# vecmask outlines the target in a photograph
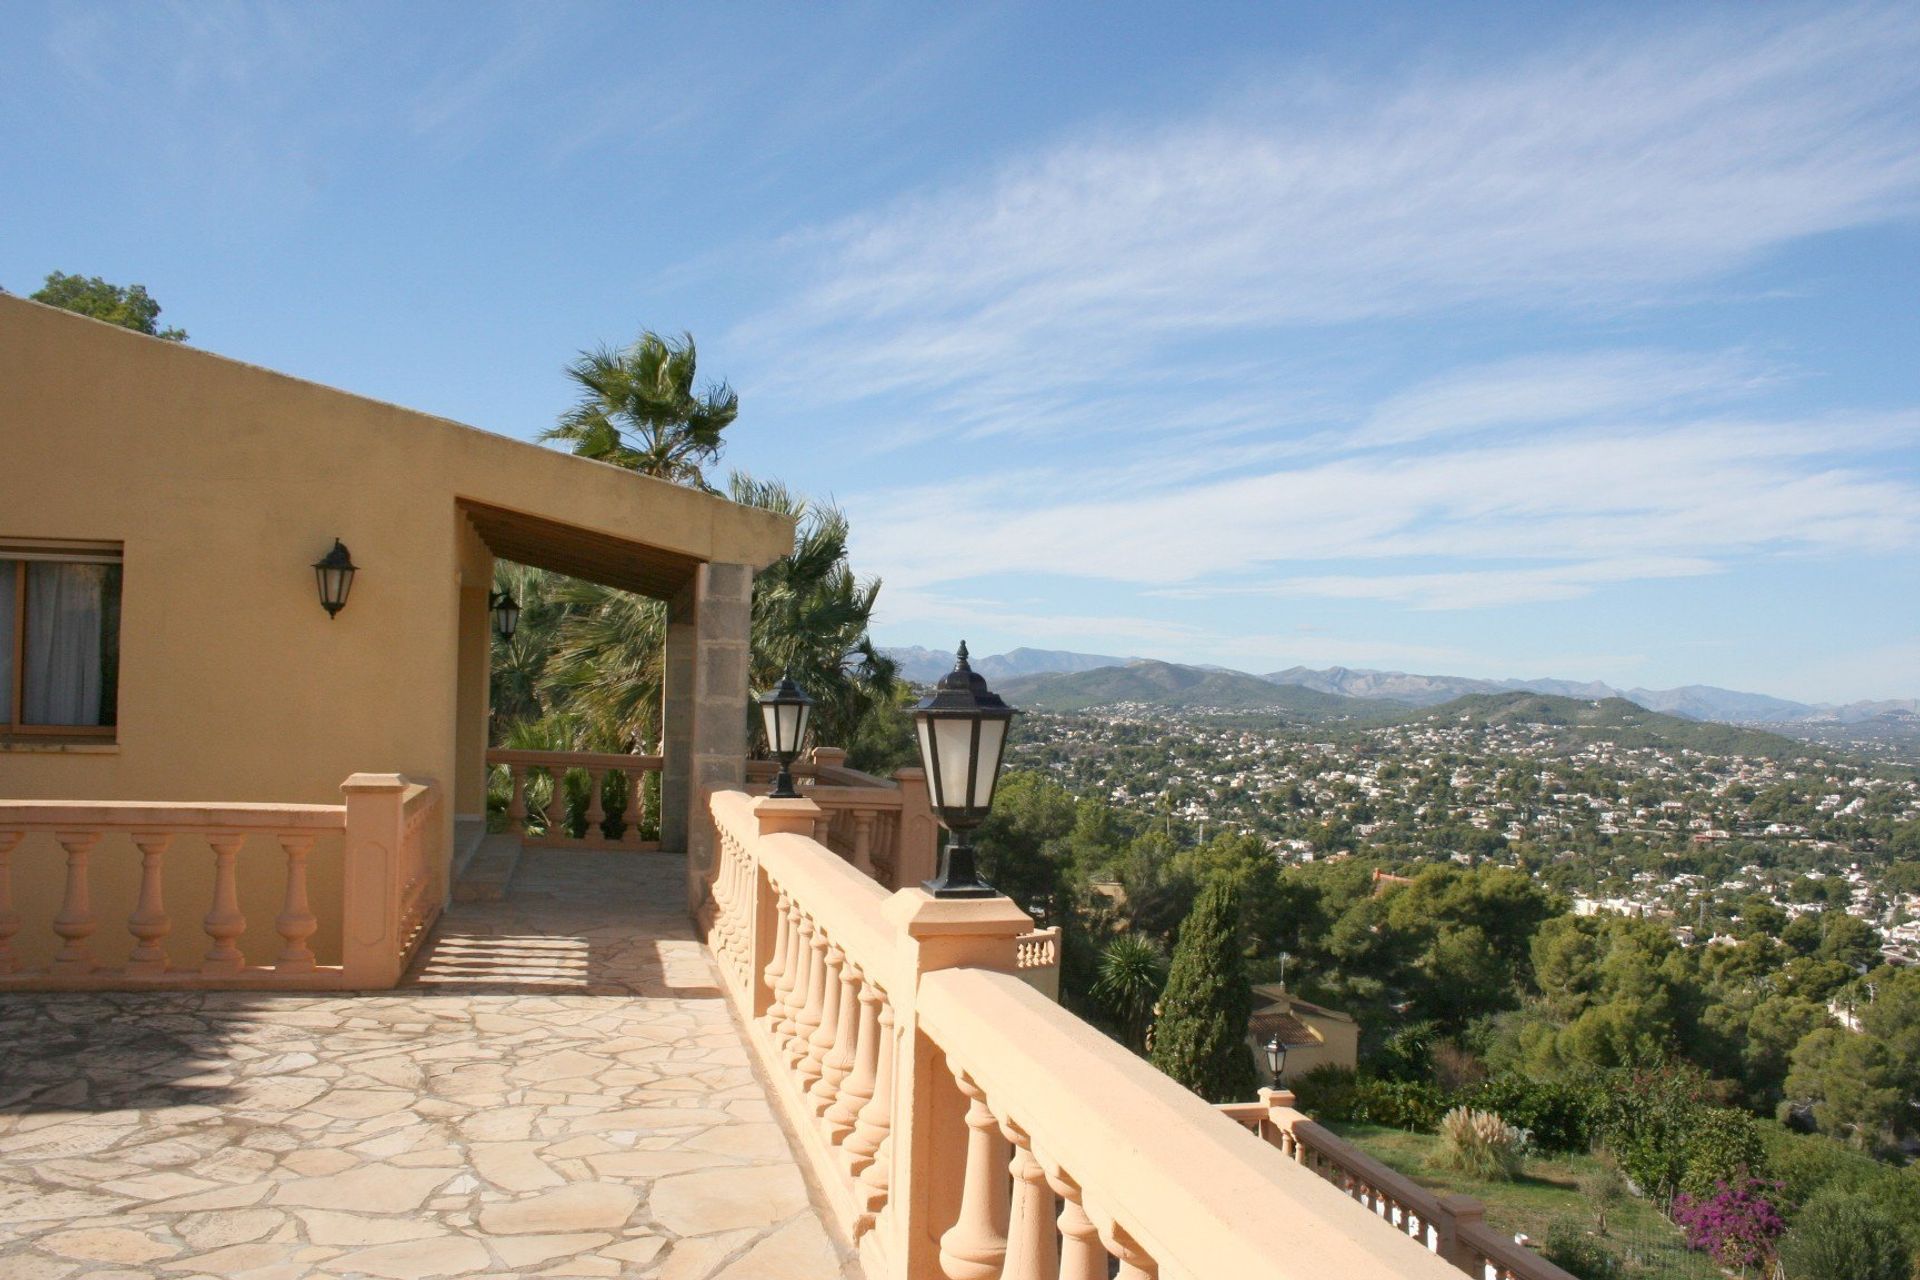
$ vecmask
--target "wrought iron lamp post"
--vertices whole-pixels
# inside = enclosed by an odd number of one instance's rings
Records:
[[[332,548],[318,561],[313,564],[320,601],[331,620],[345,606],[357,568],[353,563],[348,548],[336,537]]]
[[[813,703],[809,696],[785,673],[773,689],[758,698],[769,748],[781,764],[770,797],[778,799],[798,798],[791,774],[791,762],[798,755],[808,727]]]
[[[1272,1088],[1277,1091],[1282,1088],[1282,1080],[1287,1050],[1287,1045],[1282,1042],[1279,1036],[1276,1032],[1264,1047],[1267,1064],[1272,1080]]]
[[[939,898],[975,898],[996,896],[998,891],[979,878],[969,836],[987,817],[1002,763],[1008,727],[1017,711],[988,689],[983,677],[970,669],[966,644],[960,643],[955,666],[913,709],[931,806],[949,835],[936,878],[925,882],[925,887]]]

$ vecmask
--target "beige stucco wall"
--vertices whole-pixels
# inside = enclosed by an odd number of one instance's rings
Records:
[[[705,495],[12,298],[0,297],[0,536],[114,540],[124,542],[118,741],[107,751],[47,752],[0,747],[0,797],[338,803],[338,783],[355,771],[396,771],[448,784],[473,769],[483,744],[456,742],[458,715],[484,723],[484,665],[471,637],[464,682],[461,678],[461,595],[489,589],[492,562],[455,502],[468,497],[703,559],[763,566],[791,545],[789,522]],[[15,855],[23,957],[57,906],[56,854],[43,839]],[[348,606],[332,621],[320,607],[310,567],[338,535],[361,567]],[[252,941],[269,943],[280,881],[277,866],[243,900]],[[339,900],[338,859],[315,858],[313,896],[323,919]],[[205,905],[184,884],[174,913],[176,932],[193,932]],[[475,795],[470,778],[443,808],[448,819]],[[133,856],[102,846],[96,864]],[[467,626],[486,626],[468,594]],[[117,932],[109,916],[98,941]]]

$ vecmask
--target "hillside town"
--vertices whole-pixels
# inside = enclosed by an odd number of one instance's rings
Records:
[[[1102,796],[1117,808],[1201,838],[1224,825],[1257,834],[1286,862],[1366,855],[1414,864],[1441,859],[1521,865],[1566,895],[1579,914],[1610,913],[1667,919],[1682,942],[1710,942],[1756,898],[1793,917],[1835,906],[1879,929],[1890,963],[1920,962],[1920,879],[1913,864],[1920,838],[1920,779],[1912,771],[1833,755],[1791,760],[1759,755],[1713,755],[1688,747],[1569,741],[1557,726],[1435,717],[1409,724],[1338,730],[1120,704],[1095,713],[1032,716],[1011,752],[1016,765],[1045,768],[1077,794]]]

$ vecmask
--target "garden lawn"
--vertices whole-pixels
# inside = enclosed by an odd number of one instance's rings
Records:
[[[1527,1159],[1522,1177],[1513,1181],[1485,1181],[1455,1172],[1439,1163],[1441,1140],[1436,1136],[1356,1122],[1336,1122],[1325,1126],[1369,1155],[1427,1188],[1473,1196],[1486,1206],[1486,1222],[1507,1235],[1525,1233],[1541,1251],[1554,1222],[1565,1219],[1592,1235],[1595,1225],[1595,1212],[1578,1187],[1581,1177],[1595,1173],[1599,1165],[1592,1156],[1538,1156]],[[1645,1280],[1719,1280],[1721,1274],[1705,1255],[1687,1249],[1682,1235],[1649,1200],[1629,1197],[1609,1214],[1607,1235],[1597,1239],[1623,1262],[1622,1276]]]

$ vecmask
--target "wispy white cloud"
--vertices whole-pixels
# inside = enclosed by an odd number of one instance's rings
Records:
[[[1782,422],[1703,420],[1649,428],[1593,426],[1414,457],[1368,452],[1142,492],[1108,493],[1096,472],[1059,473],[1045,498],[1035,482],[1008,491],[970,483],[848,498],[863,559],[898,586],[997,573],[1043,573],[1156,586],[1243,585],[1254,575],[1269,589],[1277,566],[1296,592],[1317,580],[1297,567],[1327,561],[1379,563],[1389,579],[1370,596],[1434,606],[1450,584],[1466,602],[1485,604],[1508,598],[1567,598],[1606,582],[1704,571],[1712,559],[1775,553],[1883,553],[1920,547],[1920,487],[1900,474],[1867,466],[1875,452],[1920,440],[1920,413]],[[1318,594],[1368,595],[1349,574],[1319,576]],[[1439,560],[1452,580],[1395,566],[1408,560]],[[1510,567],[1516,558],[1563,566],[1516,578]],[[964,555],[955,555],[954,530],[966,530]]]
[[[1743,8],[1679,27],[1637,23],[1635,35],[1545,53],[1519,68],[1421,73],[1383,94],[1376,80],[1289,82],[1213,104],[1173,125],[1090,132],[794,240],[789,249],[814,275],[795,301],[751,323],[743,336],[785,353],[787,368],[839,370],[829,385],[797,379],[779,393],[809,398],[911,392],[931,416],[963,423],[1022,413],[1047,393],[1183,386],[1214,359],[1189,340],[1491,304],[1537,308],[1637,305],[1723,273],[1796,238],[1908,214],[1920,193],[1920,89],[1910,71],[1920,53],[1920,26],[1896,6],[1781,16]]]

